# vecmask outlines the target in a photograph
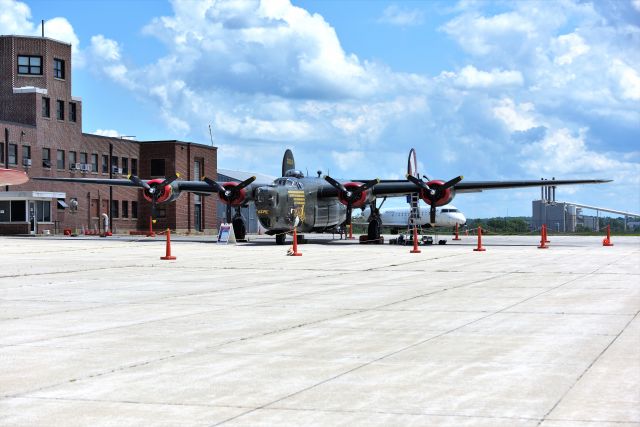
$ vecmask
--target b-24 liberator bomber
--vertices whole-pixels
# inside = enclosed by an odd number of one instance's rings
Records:
[[[178,180],[179,174],[166,177],[146,180],[130,175],[128,179],[32,178],[39,180],[135,187],[142,188],[144,198],[152,204],[152,216],[155,216],[156,205],[169,203],[177,199],[183,191],[193,192],[203,195],[217,194],[226,206],[226,221],[233,224],[236,239],[244,239],[246,227],[240,212],[241,207],[254,203],[259,221],[269,235],[274,235],[278,244],[284,244],[287,233],[292,232],[295,223],[298,231],[303,233],[332,231],[341,226],[349,226],[353,208],[370,207],[367,237],[370,241],[380,240],[382,222],[377,202],[379,198],[398,197],[416,193],[430,206],[430,223],[436,223],[436,207],[450,203],[458,193],[477,192],[485,190],[530,187],[604,183],[610,180],[595,179],[542,181],[536,180],[493,181],[464,181],[461,175],[447,181],[439,180],[430,180],[426,182],[418,177],[408,174],[405,180],[362,179],[338,180],[318,172],[317,177],[308,177],[296,169],[292,151],[286,149],[282,163],[282,176],[271,183],[258,183],[251,177],[241,182],[218,182],[208,177],[195,181]]]

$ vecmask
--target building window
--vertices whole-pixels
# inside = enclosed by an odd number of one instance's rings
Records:
[[[60,79],[65,79],[65,61],[60,59],[55,59],[54,57],[54,77]]]
[[[164,177],[165,175],[165,160],[163,159],[151,159],[151,176],[154,177]]]
[[[112,156],[111,159],[111,163],[112,173],[114,174],[116,174],[120,171],[118,170],[119,158],[116,156]]]
[[[57,107],[56,116],[58,120],[64,120],[64,101],[58,100],[55,102],[57,103]]]
[[[76,112],[77,113],[76,107],[76,103],[70,102],[69,105],[69,120],[72,122],[76,122],[77,120]]]
[[[64,150],[57,150],[57,169],[62,170],[66,169],[65,168],[65,154]]]
[[[112,200],[111,203],[111,218],[119,218],[119,202],[116,200]]]
[[[43,148],[42,151],[42,166],[45,168],[49,168],[51,167],[50,150],[49,148]]]
[[[37,217],[37,222],[51,222],[51,201],[36,201]]]
[[[131,159],[131,174],[137,176],[138,171],[137,164],[137,159]]]
[[[14,200],[10,202],[10,211],[11,209],[10,218],[10,222],[22,222],[26,221],[26,200]]]
[[[108,173],[108,155],[102,155],[102,173]]]
[[[91,157],[92,161],[91,166],[92,164],[92,172],[97,173],[98,171],[98,154],[92,154]]]
[[[131,218],[137,218],[138,216],[138,202],[136,201],[132,201],[131,204]]]
[[[42,116],[46,118],[50,118],[50,98],[46,97],[42,97]]]
[[[81,152],[80,155],[80,163],[83,164],[88,164],[88,154],[83,152]]]
[[[5,201],[0,200],[0,223],[5,222],[9,222],[10,220],[10,201],[7,200]]]
[[[127,175],[129,174],[128,163],[128,158],[123,157],[122,160],[122,174]]]
[[[22,150],[23,157],[22,155],[23,161],[23,166],[31,166],[31,147],[27,145],[23,145],[23,152]]]
[[[0,164],[4,164],[4,143],[0,143]]]
[[[129,209],[128,201],[122,201],[122,218],[128,218],[129,214]]]
[[[70,166],[69,167],[70,169],[74,169],[76,168],[77,158],[77,153],[74,151],[70,151],[69,154],[69,162]]]
[[[17,144],[9,144],[8,147],[8,160],[9,164],[14,165],[18,164],[17,163]]]
[[[42,56],[26,56],[18,55],[18,74],[42,75]]]

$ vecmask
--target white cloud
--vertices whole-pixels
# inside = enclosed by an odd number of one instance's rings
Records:
[[[631,4],[634,9],[639,12],[640,12],[640,0],[631,0]]]
[[[441,73],[440,77],[446,79],[451,79],[456,86],[469,89],[478,88],[484,89],[488,88],[504,86],[521,86],[523,83],[523,76],[518,70],[510,70],[504,71],[497,69],[492,69],[490,72],[479,70],[472,65],[466,65],[459,73],[449,72],[445,72]]]
[[[35,27],[31,20],[31,13],[30,9],[25,3],[12,0],[0,0],[0,26],[2,34],[17,35],[34,35]]]
[[[167,54],[144,67],[130,64],[120,43],[96,35],[90,45],[93,68],[153,105],[173,137],[209,141],[208,123],[213,129],[222,167],[241,167],[275,174],[279,171],[264,168],[279,164],[284,146],[295,148],[297,164],[325,170],[336,168],[354,177],[403,176],[408,148],[415,147],[428,164],[430,176],[448,178],[461,173],[472,179],[513,179],[566,174],[583,177],[596,173],[630,184],[637,171],[637,156],[624,160],[629,151],[619,140],[639,131],[638,85],[639,56],[629,49],[629,41],[639,38],[633,27],[611,25],[591,4],[567,2],[520,2],[503,4],[503,13],[492,14],[486,2],[473,3],[470,11],[463,2],[441,29],[469,55],[453,51],[451,57],[463,67],[435,73],[436,77],[398,72],[344,50],[335,29],[323,17],[281,0],[260,2],[173,2],[173,15],[156,19],[143,31],[165,43]]]
[[[364,152],[360,151],[346,151],[342,152],[336,151],[332,151],[331,154],[334,163],[338,166],[341,171],[348,171],[353,169],[358,166],[364,161],[366,157]]]
[[[525,131],[540,125],[538,124],[534,116],[535,106],[531,103],[523,103],[516,105],[514,101],[509,98],[504,98],[495,102],[492,110],[495,117],[503,122],[511,132],[521,131]]]
[[[0,0],[0,33],[14,35],[40,36],[42,32],[41,25],[34,24],[31,20],[31,11],[28,5],[25,3],[13,0]],[[74,66],[81,67],[84,65],[84,59],[80,47],[80,41],[72,26],[66,18],[62,17],[55,17],[46,21],[44,27],[46,37],[62,41],[71,44]]]
[[[413,26],[422,24],[424,20],[424,14],[419,10],[415,9],[411,10],[402,8],[392,4],[384,9],[383,14],[378,21],[380,22],[398,26]]]
[[[553,40],[551,48],[555,53],[554,63],[560,65],[567,65],[572,63],[576,58],[589,52],[590,48],[585,42],[583,38],[579,35],[575,33],[562,35]]]
[[[106,61],[119,61],[121,58],[120,48],[117,42],[113,40],[105,38],[103,35],[99,34],[91,37],[90,51],[94,56],[102,59]]]
[[[114,137],[120,137],[120,133],[116,130],[112,129],[98,129],[93,132],[93,134],[101,136]]]
[[[581,128],[576,135],[566,128],[561,128],[547,133],[542,141],[525,146],[521,153],[525,159],[523,163],[526,169],[534,174],[591,175],[595,173],[601,173],[614,174],[607,178],[613,178],[620,184],[640,184],[640,163],[618,160],[621,156],[616,153],[606,153],[596,152],[588,148],[586,143],[587,129]]]
[[[537,30],[536,26],[526,17],[516,12],[509,12],[487,17],[472,12],[462,14],[450,21],[441,28],[458,42],[462,48],[475,55],[485,55],[500,49],[508,39],[517,41],[534,37]]]
[[[640,101],[640,75],[637,71],[620,60],[617,59],[613,61],[612,68],[612,72],[617,78],[622,98],[636,101]]]

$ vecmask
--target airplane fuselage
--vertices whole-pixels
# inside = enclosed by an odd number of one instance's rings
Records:
[[[254,197],[257,215],[261,225],[266,229],[268,234],[274,234],[285,231],[290,231],[298,218],[298,230],[302,232],[319,232],[332,229],[346,220],[346,208],[337,198],[318,198],[318,190],[325,182],[322,178],[298,177],[283,177],[275,180],[274,184],[261,186],[255,190]]]
[[[463,213],[458,210],[455,206],[449,204],[436,208],[436,221],[434,225],[437,227],[453,227],[457,224],[463,226],[466,222],[466,218]],[[403,208],[389,208],[380,210],[380,214],[382,225],[393,227],[406,227],[413,224],[410,217],[410,209],[407,207]],[[421,226],[429,225],[429,208],[421,205],[419,217],[415,224]],[[362,213],[362,219],[368,218],[368,208]]]

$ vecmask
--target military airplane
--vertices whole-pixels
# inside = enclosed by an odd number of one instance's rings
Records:
[[[271,183],[255,183],[255,176],[240,182],[227,182],[221,183],[207,177],[199,181],[178,180],[178,174],[162,179],[144,180],[136,176],[131,176],[127,179],[33,178],[39,180],[136,187],[141,187],[145,199],[152,203],[152,214],[157,204],[173,202],[185,191],[204,195],[217,194],[227,206],[226,213],[227,222],[233,222],[236,239],[245,238],[246,228],[239,208],[254,202],[259,222],[270,235],[274,235],[278,244],[284,244],[287,233],[291,232],[296,222],[301,233],[333,231],[339,226],[351,224],[352,208],[371,207],[368,222],[368,240],[379,241],[382,222],[377,202],[378,198],[403,196],[417,192],[421,199],[430,205],[429,218],[432,224],[436,222],[436,207],[448,204],[457,193],[476,192],[485,190],[542,186],[546,181],[533,180],[509,181],[462,181],[463,177],[459,176],[447,181],[439,180],[424,181],[418,177],[407,174],[407,180],[358,179],[348,180],[337,180],[318,171],[318,177],[308,177],[296,169],[292,150],[286,149],[282,164],[282,176]],[[554,180],[553,185],[591,184],[609,182],[601,179],[583,180]],[[232,208],[236,211],[232,217]]]

